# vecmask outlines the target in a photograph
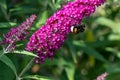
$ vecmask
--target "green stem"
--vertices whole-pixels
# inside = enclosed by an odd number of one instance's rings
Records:
[[[5,49],[3,45],[2,46],[3,50],[0,55],[0,59],[5,53],[4,54],[5,50]]]
[[[0,56],[0,58],[4,55],[4,51]]]
[[[32,63],[34,60],[34,58],[29,61],[29,62],[21,72],[19,75],[19,78],[30,68]]]
[[[3,51],[1,55],[0,54],[0,58],[5,54],[9,53],[8,52],[8,50],[7,50],[10,45],[10,43],[5,50],[5,46],[2,45]]]

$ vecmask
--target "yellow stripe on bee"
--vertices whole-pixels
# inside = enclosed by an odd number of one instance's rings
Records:
[[[77,33],[77,28],[74,28],[74,33]]]

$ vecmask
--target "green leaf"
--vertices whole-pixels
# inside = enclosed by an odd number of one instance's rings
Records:
[[[0,24],[0,28],[8,28],[18,25],[16,23],[12,22],[6,23],[8,22],[1,22]]]
[[[42,14],[38,15],[38,19],[36,23],[36,27],[38,28],[43,24],[45,24],[45,22],[48,17],[48,11],[44,11]]]
[[[3,51],[1,49],[0,52],[0,58],[2,55]]]
[[[77,49],[78,48],[82,50],[87,54],[93,56],[97,59],[104,62],[107,62],[105,58],[98,52],[94,49],[90,47],[84,43],[82,42],[74,41],[74,46],[75,44]]]
[[[106,46],[113,45],[118,45],[116,44],[120,43],[120,41],[116,40],[112,41],[108,40],[102,40],[104,41],[100,41],[88,42],[87,45],[88,45],[95,48],[105,48]]]
[[[0,0],[0,6],[6,10],[7,10],[6,0]]]
[[[62,66],[66,65],[68,63],[62,58],[56,58],[58,59],[53,58],[51,62],[48,58],[44,64],[41,64],[41,66],[51,66],[55,65]],[[60,62],[60,63],[59,64],[59,62]]]
[[[116,80],[119,80],[120,78],[120,72],[116,72],[114,73],[109,73],[109,75],[108,75],[106,80],[114,80],[112,79]]]
[[[0,80],[9,80],[7,79],[11,80],[14,80],[15,76],[11,68],[2,62],[0,60]]]
[[[28,79],[41,80],[55,80],[47,77],[36,75],[30,75],[28,76],[22,77],[22,79]]]
[[[29,14],[27,13],[31,14],[37,10],[37,9],[30,6],[25,6],[27,5],[23,6],[25,5],[21,6],[18,6],[11,9],[10,8],[10,13],[11,11],[12,15],[20,15],[21,13],[21,15],[25,14]]]
[[[53,3],[49,3],[49,5],[53,12],[55,12],[57,9],[55,4]],[[54,0],[52,0],[52,1],[53,1]]]
[[[96,23],[107,26],[108,27],[112,29],[114,31],[112,32],[119,33],[120,33],[120,23],[117,23],[112,20],[109,19],[104,17],[101,17],[97,19],[96,22]]]
[[[108,64],[107,72],[110,73],[115,73],[120,72],[120,65],[115,63],[113,65],[113,63],[109,65]]]
[[[76,50],[74,45],[73,44],[72,40],[70,40],[70,38],[66,41],[67,43],[72,56],[74,63],[77,63],[76,54]]]
[[[74,80],[75,69],[74,64],[70,63],[66,68],[65,66],[66,75],[67,73],[68,80]]]
[[[6,56],[4,55],[3,54],[0,58],[1,61],[11,68],[15,75],[17,76],[17,72],[15,67],[11,60]]]
[[[120,51],[116,49],[110,47],[106,47],[108,48],[105,48],[105,50],[113,53],[114,54],[120,59]]]
[[[22,50],[24,51],[19,51],[15,50],[14,53],[18,54],[22,54],[35,57],[39,57],[37,55],[27,51]]]
[[[60,2],[62,0],[52,0],[52,3],[49,3],[49,5],[53,11],[55,11],[61,7]]]
[[[2,41],[2,38],[0,36],[0,41]]]

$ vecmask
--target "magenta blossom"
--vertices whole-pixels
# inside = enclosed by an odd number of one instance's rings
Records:
[[[36,58],[36,63],[40,63],[44,62],[47,57],[51,59],[52,59],[52,58],[56,49],[57,51],[62,45],[66,38],[67,34],[71,33],[71,26],[73,26],[73,25],[81,23],[81,22],[84,17],[88,17],[89,15],[95,11],[95,7],[98,6],[99,6],[105,2],[105,0],[77,0],[73,2],[69,2],[68,4],[61,6],[63,7],[59,10],[48,19],[47,20],[45,25],[41,26],[41,28],[34,33],[33,34],[30,39],[28,43],[27,42],[26,50],[32,52],[36,52],[39,57],[40,58]]]
[[[27,18],[25,22],[23,22],[20,26],[9,29],[11,30],[6,34],[4,35],[5,39],[0,43],[3,44],[8,44],[7,49],[6,48],[7,52],[12,52],[15,48],[16,47],[15,42],[18,41],[25,40],[26,36],[29,32],[28,30],[30,29],[33,23],[36,18],[36,14],[35,16],[34,14],[29,17],[31,18]]]
[[[107,74],[106,72],[102,74],[95,79],[97,80],[106,80],[107,75],[108,77],[108,72]]]

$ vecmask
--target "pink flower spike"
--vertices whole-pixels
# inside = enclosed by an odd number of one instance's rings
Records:
[[[29,42],[27,43],[26,48],[27,51],[36,52],[39,57],[39,58],[36,59],[36,63],[42,63],[47,59],[45,58],[50,58],[50,60],[53,56],[55,51],[59,49],[62,45],[65,40],[66,40],[67,34],[70,34],[72,32],[71,29],[72,26],[78,24],[80,24],[83,18],[86,17],[87,17],[94,12],[95,12],[95,8],[98,6],[99,6],[105,2],[105,0],[77,0],[73,2],[68,2],[68,4],[62,6],[62,8],[55,13],[49,18],[47,20],[45,24],[46,25],[41,26],[39,30],[38,30],[34,33],[33,34],[30,38]]]
[[[8,46],[7,51],[10,52],[14,51],[14,50],[16,46],[15,43],[17,41],[25,40],[26,39],[26,35],[29,34],[29,31],[28,31],[31,27],[36,18],[36,15],[32,14],[34,15],[32,15],[28,18],[27,18],[25,22],[23,22],[20,26],[9,29],[11,30],[6,34],[4,36],[5,38],[2,42],[1,40],[0,44],[4,45],[2,44],[8,44],[9,48]]]
[[[96,80],[106,80],[106,78],[108,75],[108,73],[104,72],[106,73],[104,73],[99,76],[98,76]]]

